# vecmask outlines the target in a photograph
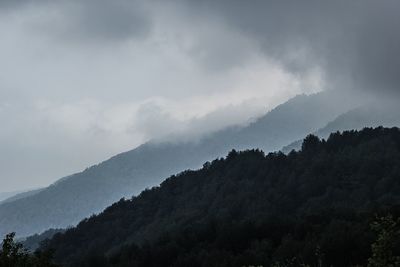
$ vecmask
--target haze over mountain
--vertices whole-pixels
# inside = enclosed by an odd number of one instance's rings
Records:
[[[224,155],[233,148],[241,150],[245,149],[258,148],[268,151],[273,151],[316,130],[355,104],[349,99],[341,101],[339,106],[336,101],[331,100],[338,96],[330,93],[320,93],[312,95],[300,95],[275,108],[254,122],[244,127],[231,127],[191,142],[150,142],[130,151],[115,156],[82,172],[65,177],[34,195],[8,202],[0,205],[0,235],[13,231],[17,232],[18,236],[25,236],[44,231],[50,228],[64,228],[77,223],[83,218],[100,211],[109,205],[123,197],[130,197],[141,192],[145,188],[157,185],[166,177],[186,169],[200,168],[204,162]]]
[[[244,123],[263,114],[268,110],[298,94],[320,92],[323,88],[320,71],[316,69],[303,76],[296,75],[285,69],[277,62],[266,59],[249,38],[210,19],[193,16],[186,17],[185,7],[179,1],[171,1],[167,6],[157,0],[73,1],[65,0],[54,1],[40,0],[1,0],[0,5],[0,59],[0,119],[3,129],[0,133],[0,191],[13,191],[47,186],[63,176],[76,172],[121,152],[125,151],[151,140],[164,137],[176,132],[199,136],[231,125]]]
[[[376,126],[393,127],[400,127],[400,106],[396,98],[393,100],[387,100],[383,101],[377,100],[365,104],[344,113],[328,123],[323,127],[312,133],[322,138],[326,138],[333,132],[357,129],[361,129],[365,127],[378,127]],[[288,153],[293,149],[297,150],[301,149],[302,140],[298,140],[282,148],[282,152]]]

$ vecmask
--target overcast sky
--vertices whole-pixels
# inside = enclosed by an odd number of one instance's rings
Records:
[[[162,138],[176,132],[183,132],[193,137],[232,124],[243,123],[264,113],[276,105],[299,93],[311,93],[323,90],[363,90],[390,93],[397,92],[400,66],[399,1],[393,0],[377,1],[306,1],[174,0],[169,1],[87,0],[0,0],[0,162],[0,192],[47,185],[61,177],[78,171],[120,152],[128,150],[152,138]]]

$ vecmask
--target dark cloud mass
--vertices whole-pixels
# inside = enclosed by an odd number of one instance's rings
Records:
[[[201,12],[205,16],[218,16],[230,27],[238,30],[256,41],[263,49],[266,55],[274,58],[290,70],[301,73],[316,64],[323,68],[327,77],[329,86],[337,89],[341,87],[382,91],[398,91],[400,79],[400,57],[398,51],[400,44],[400,17],[398,13],[400,9],[400,2],[392,0],[376,1],[371,0],[359,1],[319,1],[315,0],[293,1],[206,1],[183,1],[191,12]]]
[[[166,10],[176,9],[170,15],[178,19],[182,18],[182,25],[192,18],[207,23],[221,24],[251,39],[264,51],[265,55],[276,60],[290,71],[301,74],[316,66],[320,67],[324,70],[329,86],[336,89],[343,88],[351,88],[381,91],[398,91],[400,79],[400,57],[398,51],[400,44],[400,17],[398,13],[400,9],[400,2],[393,0],[360,0],[348,1],[344,0],[330,1],[306,0],[301,1],[263,0],[242,1],[238,0],[201,0],[149,1],[107,0],[65,1],[54,1],[50,4],[64,6],[63,14],[66,15],[67,37],[76,36],[83,40],[101,39],[105,42],[112,40],[122,41],[132,38],[146,38],[151,30],[152,21]],[[198,51],[209,49],[209,56],[203,57],[212,69],[240,64],[233,59],[243,57],[243,51],[236,49],[234,41],[221,33],[219,37],[214,35],[212,40],[200,40]],[[28,0],[2,0],[0,7],[15,8],[28,3],[32,5],[49,4],[47,0],[33,2]],[[221,55],[217,61],[215,53]],[[239,56],[234,56],[235,50]],[[56,24],[55,29],[60,30]]]

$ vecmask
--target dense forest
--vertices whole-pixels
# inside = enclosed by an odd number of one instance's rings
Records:
[[[377,218],[391,214],[396,219],[400,213],[400,130],[396,128],[379,128],[334,133],[325,141],[311,135],[305,139],[300,152],[292,152],[287,155],[279,152],[264,155],[263,151],[253,150],[239,152],[232,150],[227,157],[205,163],[202,169],[195,171],[186,171],[167,179],[159,186],[144,191],[137,197],[127,200],[122,199],[98,215],[84,220],[76,227],[56,235],[42,245],[42,249],[53,249],[56,262],[68,266],[246,266],[250,265],[277,266],[365,266],[397,266],[396,259],[400,256],[397,234],[390,226],[396,224],[394,219],[378,236],[370,227]],[[385,255],[393,261],[384,265],[374,264],[367,260],[373,256]]]

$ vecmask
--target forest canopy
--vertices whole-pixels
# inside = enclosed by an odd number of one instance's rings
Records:
[[[389,213],[394,223],[400,214],[400,132],[398,128],[380,128],[332,133],[326,141],[311,135],[304,139],[301,152],[292,151],[287,155],[280,152],[265,154],[260,150],[232,151],[226,157],[205,163],[202,169],[195,171],[186,171],[168,178],[160,186],[145,190],[137,197],[117,202],[98,215],[85,219],[76,227],[54,236],[41,249],[53,249],[56,262],[69,266],[266,266],[348,266],[381,266],[382,261],[370,259],[386,258],[379,250],[383,245],[387,246],[392,266],[397,266],[400,247],[397,239],[391,237],[398,233],[392,229],[392,236],[382,236],[390,241],[379,242],[382,231],[378,224],[372,230],[370,225],[379,218],[386,218]]]

